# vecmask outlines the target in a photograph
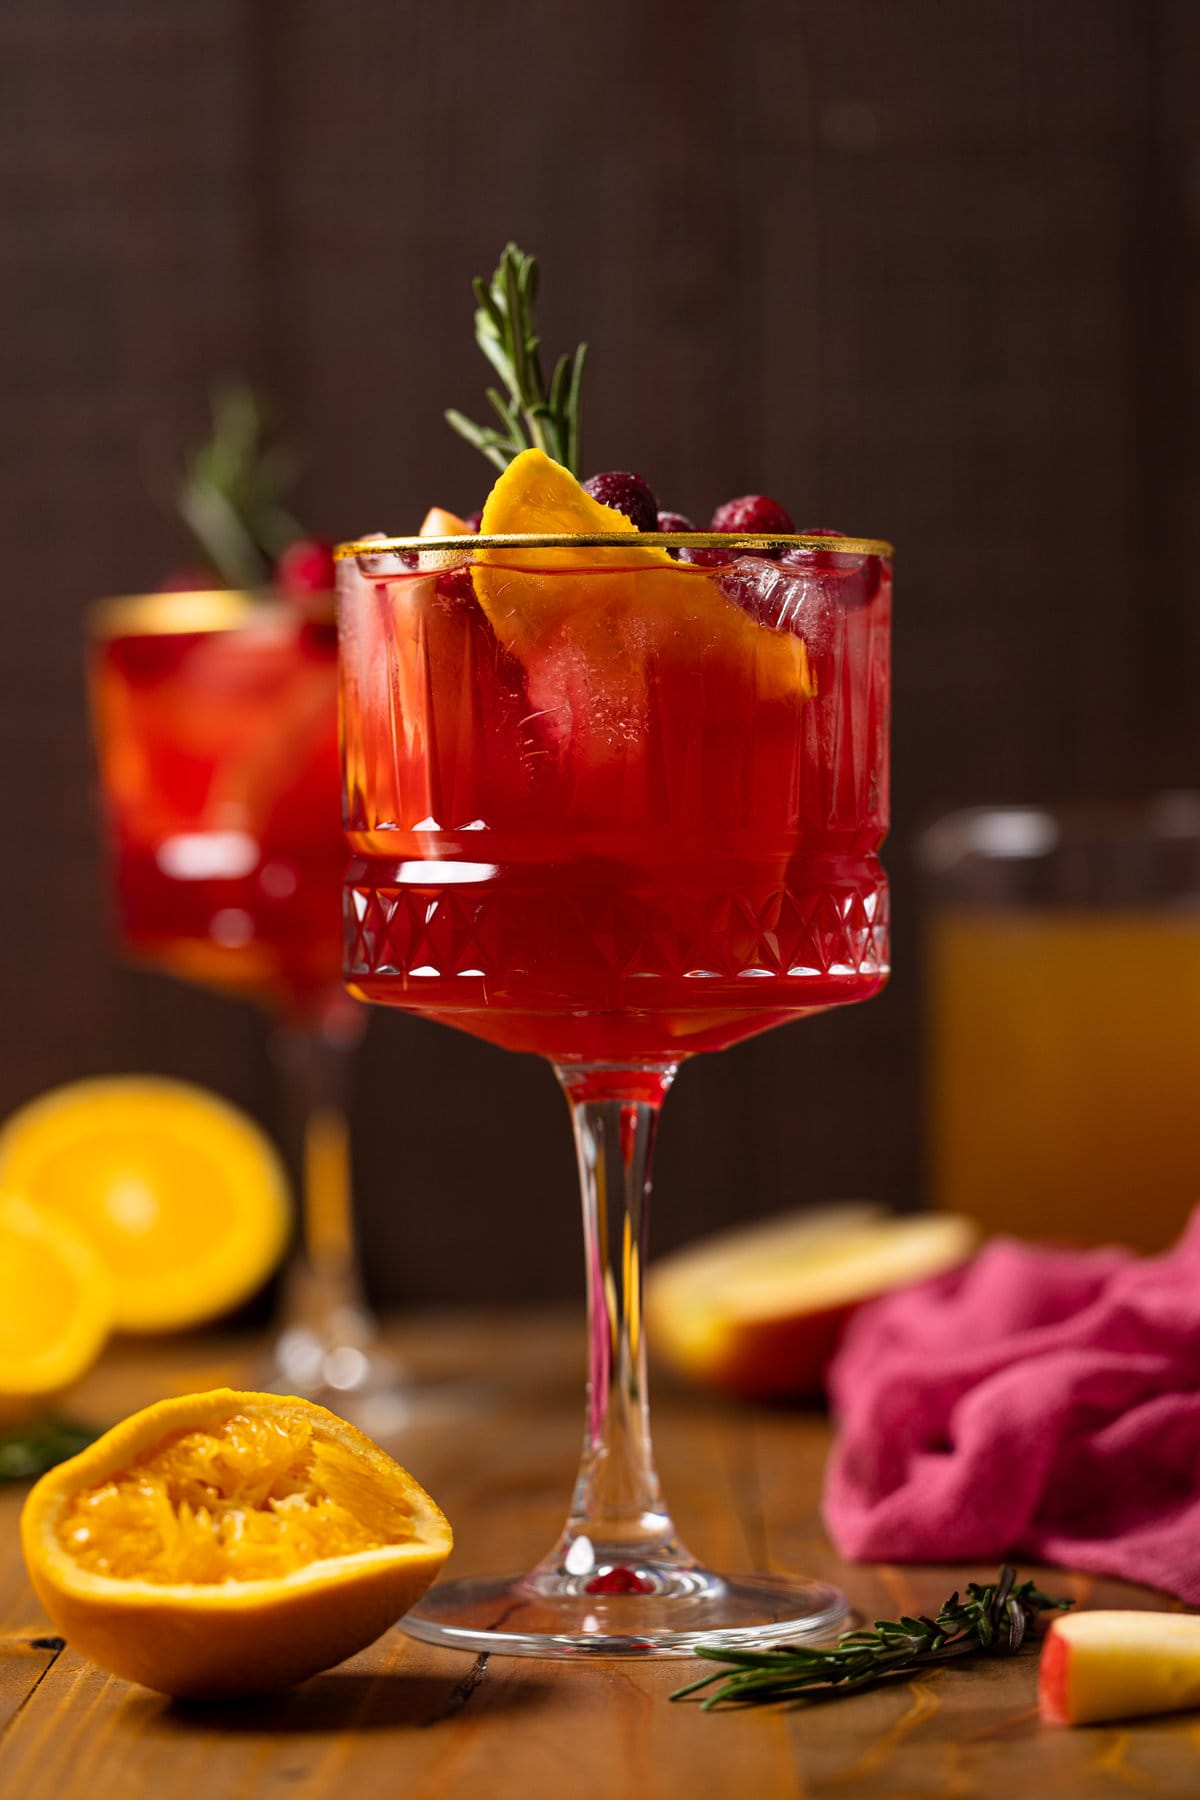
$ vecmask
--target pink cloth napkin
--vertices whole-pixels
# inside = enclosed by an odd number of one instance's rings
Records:
[[[841,1426],[827,1471],[823,1513],[839,1551],[862,1561],[991,1561],[1018,1555],[1129,1579],[1200,1604],[1200,1208],[1175,1248],[1151,1259],[1118,1249],[1072,1252],[1043,1249],[1004,1238],[992,1240],[967,1267],[877,1300],[854,1316],[829,1373],[830,1395]]]

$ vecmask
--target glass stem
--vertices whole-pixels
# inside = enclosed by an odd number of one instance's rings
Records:
[[[571,1108],[581,1183],[588,1299],[589,1368],[583,1453],[569,1517],[556,1550],[532,1578],[544,1581],[611,1579],[618,1585],[589,1591],[639,1591],[638,1563],[691,1568],[694,1560],[680,1544],[662,1496],[650,1439],[642,1294],[653,1150],[660,1108],[675,1074],[674,1064],[632,1070],[593,1066],[556,1069]]]
[[[357,1038],[316,1025],[285,1024],[277,1028],[273,1048],[281,1079],[287,1145],[300,1202],[291,1256],[285,1272],[278,1357],[284,1372],[309,1384],[325,1379],[324,1359],[342,1349],[360,1353],[374,1333],[362,1288],[353,1215],[350,1153],[346,1106],[351,1057]]]

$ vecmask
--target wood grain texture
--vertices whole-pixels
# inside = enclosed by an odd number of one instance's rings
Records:
[[[0,510],[12,598],[0,614],[0,947],[0,1114],[55,1080],[147,1066],[210,1083],[270,1121],[273,1101],[261,1022],[237,1004],[121,968],[107,949],[91,812],[78,644],[81,608],[98,593],[153,583],[181,548],[144,489],[144,469],[201,426],[207,382],[235,368],[270,383],[313,452],[301,511],[331,535],[412,524],[432,499],[469,510],[480,498],[485,468],[440,422],[445,404],[473,405],[484,375],[470,341],[469,281],[514,233],[544,257],[547,342],[592,341],[588,461],[641,467],[671,503],[702,516],[721,496],[761,486],[790,500],[802,520],[889,534],[899,543],[895,754],[896,976],[883,998],[696,1063],[677,1085],[661,1140],[659,1246],[738,1216],[845,1194],[920,1202],[921,902],[911,847],[920,824],[965,802],[1115,797],[1200,782],[1200,626],[1191,573],[1200,466],[1200,20],[1190,0],[977,0],[744,0],[735,16],[710,0],[620,0],[588,10],[526,0],[519,12],[465,0],[422,9],[373,0],[106,1],[10,0],[1,19],[0,366],[9,402],[0,436]],[[560,1103],[546,1070],[409,1018],[374,1020],[355,1119],[360,1197],[372,1279],[381,1301],[474,1300],[572,1291],[578,1267],[570,1150]]]
[[[107,1676],[67,1648],[36,1647],[47,1630],[20,1567],[15,1530],[20,1494],[0,1490],[0,1793],[28,1800],[80,1800],[109,1792],[133,1800],[250,1800],[280,1790],[310,1800],[405,1795],[407,1800],[513,1800],[565,1791],[583,1800],[726,1800],[732,1795],[870,1800],[998,1800],[1057,1792],[1097,1800],[1129,1792],[1185,1797],[1200,1786],[1200,1728],[1192,1716],[1072,1731],[1042,1727],[1036,1718],[1034,1654],[926,1675],[920,1681],[827,1704],[708,1716],[667,1696],[699,1669],[686,1662],[571,1665],[440,1652],[392,1632],[359,1656],[273,1701],[205,1707],[179,1704]],[[492,1376],[471,1412],[428,1413],[395,1448],[445,1508],[456,1529],[455,1571],[522,1567],[542,1553],[561,1523],[577,1448],[582,1336],[575,1325],[549,1315],[477,1322],[429,1317],[397,1343],[418,1372]],[[659,1462],[678,1522],[697,1553],[734,1566],[804,1571],[841,1582],[865,1618],[926,1610],[983,1569],[846,1566],[827,1544],[816,1509],[828,1431],[821,1417],[713,1405],[665,1386],[655,1402]],[[87,1414],[106,1419],[162,1394],[237,1375],[239,1348],[191,1345],[110,1356],[79,1396]],[[1026,1571],[1089,1605],[1166,1607],[1162,1595],[1058,1571]]]

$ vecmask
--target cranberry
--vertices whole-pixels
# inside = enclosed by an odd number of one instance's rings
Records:
[[[634,1569],[624,1566],[616,1566],[595,1576],[585,1586],[585,1592],[592,1595],[610,1595],[649,1594],[654,1592],[653,1583],[637,1573]]]
[[[652,531],[657,528],[658,510],[657,500],[649,486],[641,476],[630,472],[610,471],[592,476],[582,484],[585,491],[600,503],[622,512],[639,531]]]
[[[780,503],[764,495],[746,495],[724,503],[714,513],[710,527],[711,531],[733,534],[770,534],[791,535],[795,529],[790,515]]]
[[[483,515],[481,509],[474,512],[467,517],[464,522],[467,530],[470,533],[478,534],[481,528]]]
[[[329,593],[335,585],[335,568],[331,545],[322,539],[302,538],[290,544],[277,561],[275,569],[275,585],[288,598],[301,600],[311,595]]]

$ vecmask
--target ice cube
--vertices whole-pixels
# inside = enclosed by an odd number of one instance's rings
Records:
[[[386,551],[375,554],[360,554],[356,559],[361,574],[372,579],[400,574],[418,567],[418,554],[410,551]],[[357,541],[367,543],[375,541],[387,543],[387,534],[379,532],[365,534]]]
[[[774,631],[789,632],[804,639],[811,650],[821,650],[830,639],[835,611],[828,573],[803,566],[793,566],[753,556],[743,556],[728,569],[713,576],[717,588],[758,623]]]

